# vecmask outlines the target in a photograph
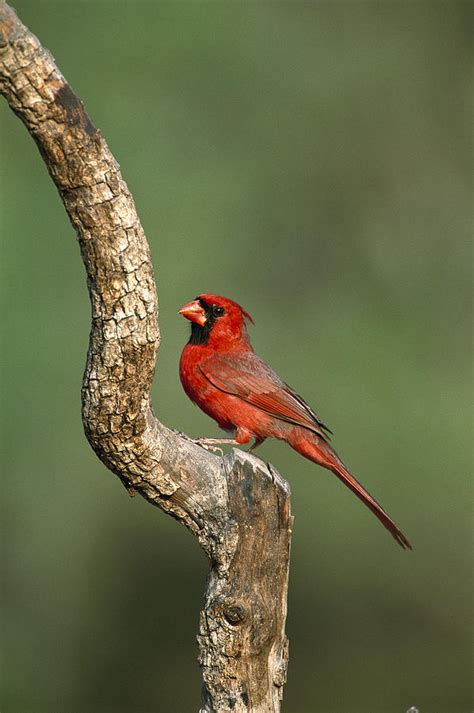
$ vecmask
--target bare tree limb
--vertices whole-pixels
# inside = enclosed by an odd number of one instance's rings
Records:
[[[288,658],[285,626],[291,523],[288,485],[271,467],[249,454],[236,450],[222,459],[197,446],[190,439],[165,427],[154,417],[149,399],[159,341],[157,296],[149,248],[130,193],[100,131],[94,127],[83,106],[55,65],[54,60],[5,2],[0,2],[0,91],[35,140],[80,242],[92,307],[92,325],[82,392],[84,430],[91,446],[107,468],[116,474],[131,493],[135,491],[185,524],[192,531],[211,560],[211,568],[198,637],[203,680],[202,712],[265,713],[279,711]]]

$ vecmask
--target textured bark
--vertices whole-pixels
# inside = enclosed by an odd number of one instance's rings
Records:
[[[120,478],[132,495],[135,491],[182,522],[192,531],[210,558],[211,568],[198,637],[203,678],[202,712],[279,712],[288,658],[287,640],[284,632],[291,528],[288,485],[273,469],[251,455],[237,450],[221,459],[161,424],[152,413],[150,392],[159,341],[157,296],[149,248],[133,202],[118,166],[99,130],[94,127],[82,104],[55,65],[54,60],[8,5],[0,1],[0,91],[34,138],[76,232],[86,270],[92,309],[92,324],[82,392],[84,430],[90,444],[103,463]]]

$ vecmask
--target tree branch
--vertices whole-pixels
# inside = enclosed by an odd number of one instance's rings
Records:
[[[271,467],[249,454],[235,450],[222,460],[159,422],[151,411],[150,392],[159,341],[157,296],[149,248],[131,196],[105,140],[89,119],[83,106],[55,65],[54,60],[5,2],[0,2],[0,91],[34,138],[75,230],[86,269],[92,309],[92,325],[82,391],[83,420],[86,437],[97,455],[133,495],[135,491],[188,526],[210,558],[211,568],[198,637],[203,678],[202,712],[277,712],[286,675],[288,652],[285,626],[291,523],[288,485]]]

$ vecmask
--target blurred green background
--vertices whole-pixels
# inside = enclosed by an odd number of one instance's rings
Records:
[[[471,221],[471,114],[469,92],[473,4],[469,2],[44,2],[15,0],[20,17],[41,38],[103,132],[134,195],[152,249],[161,305],[162,344],[154,387],[155,411],[166,424],[196,435],[218,435],[218,427],[188,402],[178,382],[177,363],[190,326],[176,314],[178,307],[202,291],[220,293],[240,301],[256,320],[251,334],[255,349],[318,410],[334,431],[337,450],[414,543],[414,553],[402,552],[370,513],[331,475],[301,458],[283,444],[267,442],[259,452],[291,482],[295,520],[288,617],[291,657],[283,710],[289,713],[403,713],[413,704],[423,713],[471,712],[472,528],[470,241]],[[31,137],[2,100],[1,120],[3,441],[2,713],[136,713],[197,711],[200,695],[195,636],[207,569],[206,560],[192,536],[169,517],[126,492],[90,451],[80,421],[80,386],[87,345],[90,313],[83,268],[73,232]]]

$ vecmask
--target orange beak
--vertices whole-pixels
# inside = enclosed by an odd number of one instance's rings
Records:
[[[206,316],[205,311],[199,303],[197,299],[181,307],[178,313],[189,320],[203,326],[205,325],[207,319]]]

